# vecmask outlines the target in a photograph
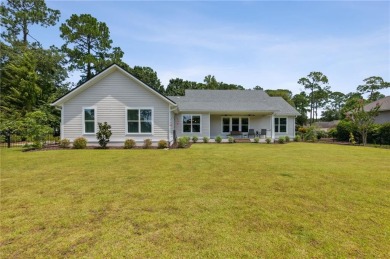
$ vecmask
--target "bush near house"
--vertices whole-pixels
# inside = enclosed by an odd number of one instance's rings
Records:
[[[209,141],[209,139],[206,135],[204,138],[203,136],[203,141],[204,143],[208,143]]]
[[[59,147],[64,148],[69,148],[70,146],[70,140],[65,138],[63,140],[62,138],[59,142]]]
[[[267,139],[266,137],[266,143],[269,144],[271,143],[272,139],[268,137]]]
[[[152,145],[152,140],[150,139],[145,139],[144,141],[143,148],[145,149],[149,149]]]
[[[126,139],[124,143],[124,149],[131,149],[135,147],[136,146],[136,142],[132,139]]]
[[[259,137],[255,137],[254,140],[255,143],[259,143],[260,139]]]
[[[168,148],[168,142],[165,140],[160,140],[158,143],[157,147],[159,148],[157,149],[163,149]]]
[[[285,137],[284,136],[280,136],[278,139],[278,143],[280,144],[284,144],[286,141]]]
[[[228,139],[229,144],[230,143],[234,143],[235,141],[234,137],[229,136]]]
[[[180,137],[177,140],[177,147],[180,148],[184,148],[188,146],[189,142],[189,139],[191,138],[184,136]]]
[[[80,138],[76,138],[73,142],[73,148],[76,149],[85,149],[87,145],[87,140],[83,137],[78,137]]]
[[[217,143],[221,143],[222,141],[222,137],[221,136],[217,136],[215,139],[216,144]]]

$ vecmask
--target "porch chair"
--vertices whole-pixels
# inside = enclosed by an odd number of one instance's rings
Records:
[[[252,137],[256,137],[256,135],[254,129],[249,129],[248,133],[248,137],[249,139],[252,134],[254,136]]]
[[[264,136],[265,139],[267,132],[267,130],[265,129],[261,129],[260,133],[260,137],[263,136]]]

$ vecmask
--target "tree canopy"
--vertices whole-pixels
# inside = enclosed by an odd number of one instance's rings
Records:
[[[109,65],[113,63],[120,63],[124,53],[118,46],[113,49],[109,29],[104,22],[100,22],[94,17],[89,14],[83,14],[79,15],[74,14],[59,27],[61,32],[60,36],[65,42],[62,46],[62,50],[67,54],[69,67],[69,71],[78,70],[82,72],[81,78],[79,84],[88,80]]]

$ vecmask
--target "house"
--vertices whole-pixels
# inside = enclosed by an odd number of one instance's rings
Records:
[[[379,112],[378,116],[375,117],[375,123],[381,124],[390,122],[390,96],[388,96],[368,104],[364,106],[364,110],[367,111],[368,111],[375,107],[377,104],[381,106],[380,107],[378,111]]]
[[[274,139],[280,136],[295,137],[295,117],[300,114],[281,97],[269,97],[265,92],[258,90],[187,90],[184,96],[164,96],[139,80],[123,69],[114,64],[104,70],[94,77],[57,100],[52,105],[61,109],[61,138],[66,138],[72,141],[78,137],[85,137],[91,145],[97,142],[96,135],[98,122],[106,122],[111,125],[112,135],[110,139],[110,144],[122,145],[126,139],[130,138],[140,142],[148,138],[155,142],[163,139],[172,143],[175,136],[179,137],[183,135],[214,138],[219,135],[226,138],[232,131],[240,131],[245,135],[251,129],[257,131],[266,130],[266,136]]]
[[[341,120],[332,120],[334,121],[326,122],[315,122],[314,125],[315,126],[319,128],[320,130],[324,131],[328,131],[333,128],[335,128],[340,121]]]

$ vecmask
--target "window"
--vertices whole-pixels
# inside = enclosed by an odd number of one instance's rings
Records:
[[[222,120],[222,132],[224,133],[228,133],[231,131],[235,131],[248,132],[249,126],[249,118],[245,117],[223,117]]]
[[[127,133],[152,133],[152,128],[153,124],[152,117],[152,109],[127,109]]]
[[[93,108],[85,108],[83,109],[84,127],[84,133],[87,134],[94,134],[95,132],[95,109]]]
[[[226,133],[230,132],[230,118],[225,118],[227,117],[223,118],[223,132]]]
[[[183,128],[183,133],[200,133],[201,125],[201,119],[200,115],[184,115],[182,116]]]
[[[284,133],[287,132],[287,118],[274,118],[275,129],[275,133],[276,132]]]

